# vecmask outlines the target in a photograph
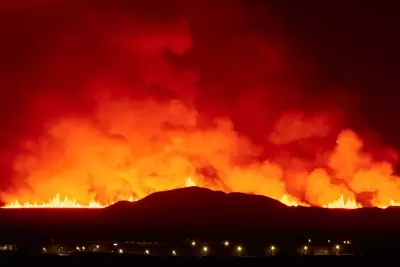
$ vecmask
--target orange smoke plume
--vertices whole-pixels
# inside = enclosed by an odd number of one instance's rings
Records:
[[[281,201],[290,205],[312,205],[331,208],[353,208],[360,207],[364,204],[358,202],[357,195],[363,193],[373,193],[370,204],[380,207],[385,207],[400,202],[400,185],[389,163],[375,162],[371,156],[363,150],[363,141],[351,130],[343,130],[337,138],[336,145],[325,157],[327,168],[316,168],[310,171],[301,168],[288,170],[272,160],[257,161],[252,159],[260,152],[257,146],[233,130],[230,120],[216,120],[213,126],[205,128],[198,125],[198,114],[195,109],[179,101],[158,102],[154,100],[136,101],[125,98],[113,99],[105,96],[98,104],[95,116],[88,118],[64,118],[49,125],[46,135],[37,142],[29,142],[25,144],[25,153],[20,155],[15,162],[16,180],[29,185],[29,190],[22,187],[16,194],[3,194],[2,198],[8,203],[18,206],[14,201],[21,203],[44,203],[58,193],[57,199],[52,201],[49,206],[62,206],[59,196],[67,197],[66,202],[73,206],[101,207],[119,200],[140,199],[154,192],[194,185],[229,192],[242,192],[264,195]],[[292,182],[299,185],[297,194],[292,195],[288,190]],[[314,125],[303,124],[308,128]]]
[[[340,131],[340,117],[334,108],[302,108],[298,82],[299,74],[292,74],[294,60],[288,60],[281,55],[292,56],[290,48],[273,33],[257,34],[250,26],[264,24],[250,19],[268,17],[273,25],[278,25],[273,15],[253,16],[235,1],[228,6],[216,1],[184,1],[171,1],[150,5],[115,1],[105,2],[96,8],[80,5],[81,1],[35,1],[41,4],[28,12],[19,11],[9,15],[27,37],[18,43],[33,42],[32,49],[39,54],[28,62],[18,58],[23,66],[9,83],[24,87],[24,92],[14,97],[29,95],[18,106],[24,106],[25,117],[17,122],[26,121],[26,135],[18,139],[17,155],[13,159],[11,181],[0,193],[0,200],[10,207],[103,207],[120,200],[138,200],[154,192],[195,185],[225,192],[241,192],[268,196],[291,206],[299,205],[332,208],[354,208],[368,206],[386,207],[400,203],[400,184],[391,163],[376,157],[359,135],[346,127]],[[33,21],[38,22],[39,36],[30,35]],[[13,28],[4,39],[12,47]],[[155,5],[161,14],[142,15],[153,11]],[[40,6],[53,3],[42,10],[50,13],[44,16]],[[24,71],[29,73],[26,79],[20,77]],[[26,71],[31,64],[35,70]]]

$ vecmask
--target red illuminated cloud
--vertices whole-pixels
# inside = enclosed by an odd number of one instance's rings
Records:
[[[0,2],[0,9],[13,9],[28,8],[45,5],[59,3],[65,1],[63,0],[4,0]]]

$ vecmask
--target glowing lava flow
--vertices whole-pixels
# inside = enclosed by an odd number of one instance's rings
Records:
[[[57,194],[54,198],[50,199],[47,203],[40,204],[27,202],[21,204],[17,201],[15,201],[10,204],[5,206],[4,208],[104,208],[105,206],[94,200],[93,200],[87,205],[82,205],[78,203],[73,199],[69,199],[68,197],[61,199],[59,194]]]
[[[344,200],[343,194],[338,200],[331,202],[326,205],[322,206],[325,208],[335,208],[348,209],[352,209],[361,208],[363,207],[354,200]]]
[[[15,208],[13,209],[22,208],[92,208],[104,208],[115,203],[105,204],[101,204],[100,202],[93,200],[86,205],[78,203],[73,199],[66,197],[62,199],[58,193],[54,198],[50,199],[47,203],[40,203],[42,204],[26,202],[22,204],[17,201],[14,201],[7,205],[2,208]],[[323,208],[336,209],[353,209],[362,208],[362,206],[353,199],[345,200],[342,195],[338,200],[330,202],[326,205],[322,206]],[[310,205],[287,195],[284,195],[279,201],[288,206],[294,207],[301,206],[306,207],[310,206]],[[190,177],[186,179],[186,183],[185,187],[197,186],[191,177]],[[400,206],[400,204],[394,201],[390,201],[390,206]],[[380,208],[386,209],[389,206],[377,205]],[[130,197],[127,201],[135,201],[134,197]]]
[[[80,204],[75,201],[77,200],[66,197],[62,199],[58,193],[54,198],[50,199],[48,202],[39,204],[38,203],[24,202],[22,205],[19,201],[14,201],[7,205],[2,208],[9,208],[7,209],[15,208],[13,209],[24,208],[104,208],[110,205],[114,204],[114,202],[109,204],[102,204],[98,201],[94,200],[90,201],[87,205]],[[186,180],[186,187],[196,186],[195,182],[189,176]],[[136,201],[132,196],[127,200],[131,202]]]
[[[99,202],[94,200],[90,201],[87,205],[83,205],[76,202],[75,199],[70,199],[67,197],[61,199],[59,194],[57,194],[54,198],[50,199],[47,203],[40,204],[27,202],[21,204],[17,201],[15,201],[8,205],[4,206],[4,208],[104,208],[110,205],[115,204],[113,203],[112,203],[108,205],[103,205]],[[135,201],[133,197],[131,197],[127,200],[131,202]]]
[[[73,199],[66,197],[62,199],[58,193],[54,198],[51,199],[47,202],[42,204],[26,202],[22,204],[17,201],[13,201],[13,202],[3,207],[4,208],[61,208],[104,208],[115,203],[113,203],[104,205],[97,201],[93,200],[86,205],[78,203]],[[355,200],[349,200],[345,201],[342,196],[341,198],[328,204],[322,207],[327,208],[333,208],[352,209],[361,208],[362,206],[358,204]],[[288,195],[284,195],[279,201],[288,206],[294,207],[301,206],[305,207],[309,205],[298,200],[292,199]],[[196,186],[194,182],[190,179],[188,179],[187,187]],[[133,197],[130,197],[128,201],[135,201]],[[394,202],[392,204],[396,205]]]
[[[393,200],[392,201],[391,199],[390,204],[389,206],[382,205],[378,205],[379,208],[385,209],[391,206],[392,207],[398,207],[400,206],[400,202],[397,202]]]
[[[307,203],[304,203],[296,199],[291,198],[287,195],[284,195],[279,201],[286,205],[291,207],[304,206],[304,207],[309,206]]]

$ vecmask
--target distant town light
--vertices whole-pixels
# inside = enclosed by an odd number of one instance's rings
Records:
[[[146,256],[147,255],[151,254],[150,253],[150,252],[147,248],[145,251]]]
[[[123,249],[119,249],[120,250],[118,251],[121,255],[123,253]]]
[[[308,250],[308,246],[304,246],[303,248],[306,252]]]
[[[84,251],[86,249],[83,245],[82,250]]]
[[[329,243],[332,241],[328,240],[328,244]]]
[[[98,250],[100,246],[98,245],[96,245],[96,247]]]
[[[336,250],[339,250],[340,248],[339,244],[338,246],[337,244],[335,247]]]
[[[77,251],[80,251],[80,247],[78,245],[76,248]]]
[[[241,256],[240,255],[243,249],[241,246],[237,246],[236,250],[237,252],[237,256]]]
[[[225,241],[224,244],[225,247],[228,247],[229,245],[229,241]]]
[[[273,245],[272,244],[269,248],[269,251],[270,255],[274,256],[276,252],[276,247]]]
[[[208,251],[208,247],[206,246],[205,245],[202,249],[202,255],[205,256],[206,256],[206,255]]]
[[[114,247],[118,246],[118,243],[114,243],[113,245]]]
[[[192,241],[191,244],[193,247],[196,246],[196,242],[194,241]]]
[[[172,255],[174,256],[178,255],[177,254],[175,250],[172,250]]]
[[[311,243],[313,241],[310,239],[308,239],[308,242]]]

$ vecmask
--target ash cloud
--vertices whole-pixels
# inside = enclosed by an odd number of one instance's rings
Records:
[[[130,195],[143,196],[156,190],[163,190],[182,185],[182,175],[205,173],[204,164],[214,170],[212,175],[201,175],[197,182],[205,186],[267,195],[277,198],[289,192],[314,204],[328,202],[341,195],[352,196],[360,191],[383,191],[382,186],[365,187],[356,179],[332,185],[332,174],[338,167],[333,159],[343,150],[335,150],[337,136],[346,124],[341,108],[328,99],[311,97],[303,89],[312,77],[305,75],[308,69],[314,70],[314,66],[296,50],[296,41],[288,37],[278,13],[264,5],[245,5],[239,1],[178,1],[149,1],[138,3],[119,1],[25,1],[0,5],[1,12],[6,15],[1,18],[0,69],[1,103],[0,121],[4,128],[1,144],[3,200],[8,201],[13,198],[43,200],[57,193],[70,194],[83,201],[93,198],[109,201],[126,198]],[[349,174],[352,178],[362,166],[372,165],[369,159],[361,164],[351,150],[352,159]],[[391,181],[391,164],[379,167],[378,173]],[[350,140],[346,131],[339,139]],[[74,189],[64,187],[65,183],[74,184]],[[326,193],[331,188],[332,196]]]

